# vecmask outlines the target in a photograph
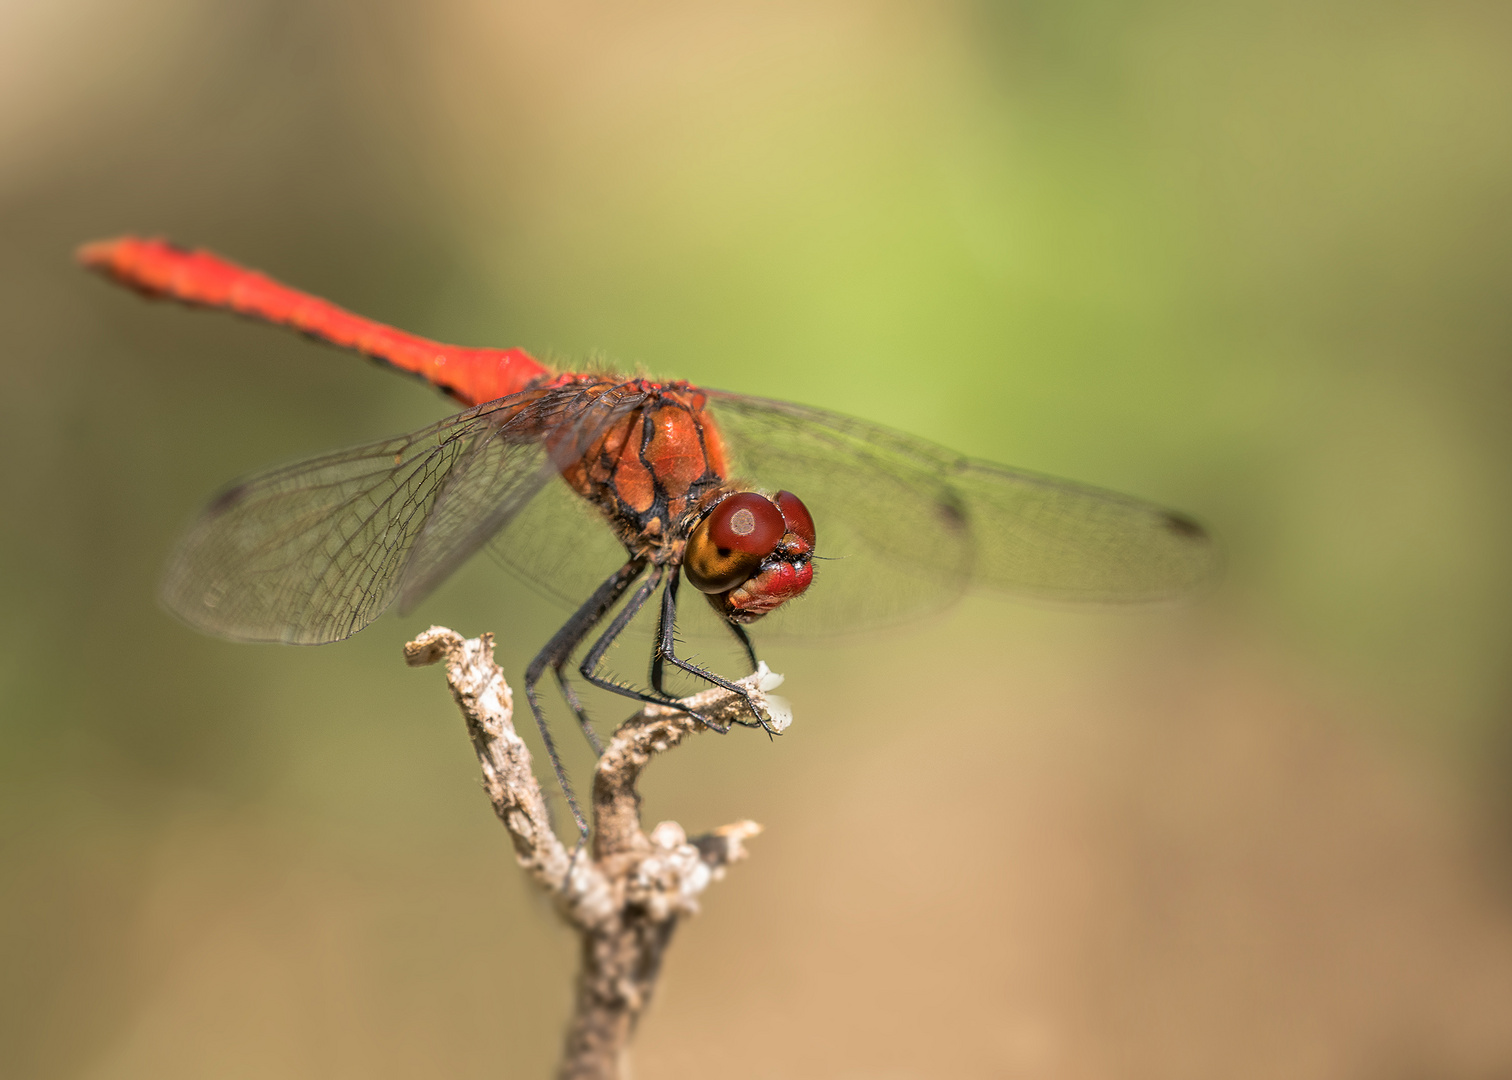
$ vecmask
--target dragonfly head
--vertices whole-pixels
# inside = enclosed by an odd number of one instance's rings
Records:
[[[799,498],[783,490],[770,499],[755,491],[742,491],[728,494],[716,504],[691,531],[685,547],[682,569],[690,584],[705,595],[722,616],[734,623],[750,623],[803,593],[812,581],[815,531],[812,516]]]

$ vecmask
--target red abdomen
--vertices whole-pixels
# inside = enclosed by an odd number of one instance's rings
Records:
[[[462,347],[442,344],[360,317],[330,302],[292,288],[205,251],[190,251],[160,239],[121,238],[84,245],[77,254],[81,263],[149,296],[171,298],[187,304],[225,309],[255,319],[296,329],[314,338],[358,352],[429,381],[465,405],[475,405],[516,393],[552,373],[523,350]]]

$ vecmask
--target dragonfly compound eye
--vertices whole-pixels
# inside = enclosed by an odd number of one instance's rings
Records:
[[[689,535],[682,566],[689,582],[695,589],[708,594],[722,593],[742,583],[757,571],[763,559],[776,549],[788,527],[782,511],[776,504],[756,492],[740,492],[723,499]]]
[[[791,492],[783,490],[777,493],[774,500],[782,513],[787,529],[805,541],[812,548],[816,540],[816,533],[812,516],[801,500]]]
[[[764,556],[774,550],[787,528],[782,511],[772,502],[756,492],[738,492],[721,501],[708,516],[709,536],[719,548],[758,554]]]

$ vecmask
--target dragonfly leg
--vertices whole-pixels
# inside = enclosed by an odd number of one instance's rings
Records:
[[[753,642],[741,624],[726,621],[725,623],[742,646],[749,660],[752,672],[756,671],[759,665]]]
[[[659,648],[653,646],[650,667],[650,685],[656,693],[665,695],[669,694],[664,685],[664,658]],[[660,642],[665,634],[666,622],[666,611],[664,603],[658,618],[655,641]],[[674,569],[673,576],[668,582],[666,587],[669,591],[675,587],[673,583],[680,575],[680,571]]]
[[[578,696],[575,688],[566,676],[564,669],[571,659],[572,653],[602,615],[615,604],[633,581],[633,577],[621,578],[618,574],[603,585],[595,595],[595,599],[603,598],[604,602],[597,619],[583,628],[583,632],[569,645],[560,650],[551,664],[560,691],[567,702],[596,757],[602,756],[602,745]],[[611,590],[609,584],[617,581],[619,585]]]
[[[760,727],[772,734],[768,719],[756,706],[748,689],[675,655],[675,637],[678,577],[674,576],[668,580],[663,597],[662,609],[652,663],[653,686],[658,692],[665,693],[661,684],[665,662],[689,674],[740,695],[756,720],[752,721],[739,720],[733,721],[747,727]],[[745,648],[755,671],[757,663],[750,639],[738,625],[730,623],[737,637]]]
[[[563,668],[570,659],[569,655],[558,659],[552,666],[554,675],[561,693],[576,718],[580,728],[596,757],[602,756],[603,750],[602,744],[573,686],[564,673]]]
[[[548,666],[555,671],[581,727],[595,751],[599,750],[598,741],[575,695],[568,691],[559,671],[578,646],[646,568],[646,560],[632,559],[602,583],[594,593],[555,634],[527,668],[524,682],[526,697],[540,732],[558,782],[565,796],[581,839],[587,836],[588,827],[563,766],[537,695],[536,686]]]
[[[650,670],[651,687],[659,694],[668,694],[664,684],[666,659],[671,650],[662,648],[661,643],[675,640],[675,624],[676,596],[681,577],[675,574],[668,579],[656,635],[657,646],[653,648]],[[758,668],[759,664],[751,638],[739,624],[725,621],[724,625],[728,627],[743,649],[749,661],[752,673]],[[667,630],[671,622],[671,636]]]
[[[599,674],[598,669],[609,648],[639,612],[667,574],[663,567],[655,567],[646,581],[641,584],[578,665],[580,674],[593,685],[605,690],[643,702],[681,709],[713,730],[723,733],[729,730],[729,725],[722,725],[699,713],[688,710],[675,698],[662,692],[648,693]]]

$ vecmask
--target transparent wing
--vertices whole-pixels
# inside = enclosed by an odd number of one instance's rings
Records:
[[[946,605],[970,586],[1050,599],[1127,603],[1170,598],[1198,590],[1217,573],[1216,547],[1200,526],[1180,515],[1122,495],[966,458],[927,441],[819,409],[710,391],[711,409],[726,440],[735,476],[770,490],[786,487],[803,499],[815,518],[818,536],[815,582],[776,628],[794,632],[843,630],[905,619]]]
[[[560,463],[617,411],[570,389],[530,391],[478,407],[411,434],[260,473],[231,486],[214,500],[186,535],[173,556],[161,591],[165,605],[191,625],[213,634],[238,640],[317,644],[346,638],[373,620],[396,599],[411,607],[521,510],[554,476]]]
[[[580,497],[564,483],[550,484],[493,536],[486,546],[490,555],[516,577],[566,609],[575,610],[626,558],[625,550],[607,526],[599,509]]]
[[[406,566],[397,601],[401,613],[412,608],[481,547],[503,534],[522,551],[540,551],[549,537],[552,578],[580,580],[586,568],[590,585],[567,600],[575,607],[623,561],[623,551],[598,512],[564,483],[552,483],[562,468],[580,459],[601,432],[641,405],[647,394],[609,382],[527,393],[540,395],[518,407],[493,438],[476,441],[440,492]],[[598,574],[596,561],[584,557],[589,547],[606,545],[612,552],[609,568]],[[528,518],[525,529],[510,527],[520,517]],[[546,515],[531,513],[535,505],[544,504]],[[530,575],[529,561],[521,557],[522,569]],[[538,560],[533,572],[540,577],[543,570]]]
[[[1211,585],[1219,569],[1219,550],[1209,534],[1188,516],[1112,492],[1018,471],[989,462],[963,460],[953,478],[971,521],[977,556],[972,580],[987,587],[1051,599],[1113,603],[1145,602],[1172,599],[1197,592]]]

